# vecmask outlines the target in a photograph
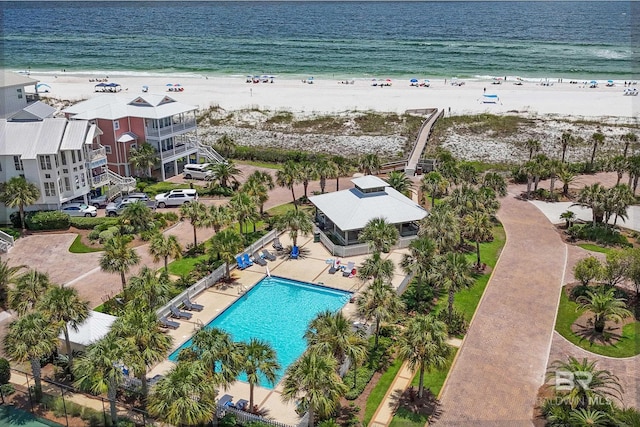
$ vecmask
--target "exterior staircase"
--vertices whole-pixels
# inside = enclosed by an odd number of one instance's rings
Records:
[[[115,195],[119,193],[128,193],[134,191],[136,188],[136,179],[132,177],[124,177],[108,169],[107,173],[111,186],[110,186],[107,194],[109,200]]]
[[[195,137],[191,137],[189,141],[192,144],[196,146],[198,150],[200,155],[204,157],[209,161],[215,163],[226,163],[226,160],[211,146],[203,143],[199,138]]]
[[[1,231],[0,232],[0,253],[7,253],[14,245],[14,238],[10,235]]]

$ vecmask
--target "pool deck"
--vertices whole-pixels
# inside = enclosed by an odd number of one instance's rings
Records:
[[[274,275],[352,292],[356,294],[367,286],[360,279],[344,277],[339,271],[331,276],[328,272],[333,257],[320,242],[313,242],[312,236],[298,236],[298,245],[300,249],[300,258],[296,260],[289,259],[287,255],[277,255],[277,259],[268,263],[269,272]],[[200,312],[192,312],[193,316],[190,320],[176,320],[181,324],[179,328],[167,332],[174,340],[172,352],[185,342],[203,325],[207,324],[267,275],[266,268],[255,264],[244,270],[232,270],[233,281],[227,285],[210,287],[192,300],[206,308]],[[268,417],[290,425],[296,425],[300,420],[295,411],[295,404],[284,404],[281,399],[282,387],[278,385],[272,390],[261,387],[254,387],[254,402],[260,408],[268,408]],[[249,399],[249,387],[247,383],[237,381],[227,390],[221,390],[219,394],[230,394],[235,402],[240,399]],[[398,265],[407,249],[394,251],[382,255],[394,261],[397,269],[391,283],[397,288],[405,276]],[[165,360],[154,367],[149,373],[148,377],[166,373],[175,363]],[[343,313],[353,321],[364,321],[356,314],[356,305],[348,302],[343,309]],[[349,262],[354,262],[357,269],[369,255],[363,255],[339,260],[344,266]],[[285,248],[293,243],[286,232],[279,238]],[[268,246],[269,251],[275,254],[272,248]]]

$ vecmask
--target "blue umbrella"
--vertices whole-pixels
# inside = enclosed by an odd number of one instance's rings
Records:
[[[45,87],[50,89],[51,88],[48,84],[42,83],[40,83],[35,86],[38,88]]]
[[[413,78],[409,81],[412,83],[415,83],[419,81],[417,80],[419,79]]]
[[[597,81],[593,80],[589,83],[593,84],[597,84]]]
[[[169,86],[173,86],[173,84],[169,83],[165,85],[168,87]]]

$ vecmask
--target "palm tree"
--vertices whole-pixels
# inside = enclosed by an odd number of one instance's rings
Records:
[[[639,177],[640,177],[640,155],[636,155],[628,157],[628,171],[629,176],[628,186],[632,188],[634,196],[635,195]]]
[[[558,178],[563,184],[563,195],[568,196],[569,186],[576,178],[575,174],[565,166],[559,170],[557,174]]]
[[[168,261],[169,257],[173,257],[174,259],[178,259],[182,257],[182,247],[174,234],[166,236],[161,233],[156,233],[151,239],[148,250],[153,257],[154,262],[159,262],[162,258],[164,261],[164,268],[165,272],[168,272]]]
[[[89,302],[80,298],[77,290],[71,287],[55,286],[51,286],[43,296],[37,307],[44,315],[50,319],[52,323],[58,325],[64,334],[67,354],[69,361],[69,367],[73,367],[73,356],[69,334],[69,326],[78,333],[79,327],[89,316]]]
[[[507,185],[506,181],[504,177],[498,173],[494,172],[487,172],[483,177],[482,182],[482,186],[489,188],[493,190],[497,196],[502,197],[507,196]]]
[[[48,274],[39,272],[36,270],[32,269],[17,277],[14,288],[10,289],[8,295],[8,304],[10,308],[16,311],[19,315],[23,315],[35,309],[42,296],[51,286]]]
[[[535,139],[528,139],[525,143],[525,147],[528,151],[529,155],[529,160],[532,160],[534,154],[540,151],[541,145],[539,141]]]
[[[144,171],[146,176],[151,176],[151,170],[158,161],[159,160],[157,150],[150,144],[145,142],[138,147],[140,148],[131,148],[129,154],[129,163],[136,169]]]
[[[548,159],[545,163],[544,167],[549,176],[550,182],[549,191],[552,197],[553,197],[555,189],[555,182],[558,177],[558,174],[562,169],[564,165],[560,161],[556,159]]]
[[[605,139],[605,137],[602,133],[598,132],[596,132],[591,136],[592,144],[592,152],[590,162],[590,170],[593,170],[594,163],[596,152],[598,146],[603,144]]]
[[[207,220],[207,226],[211,226],[217,234],[223,227],[224,227],[231,222],[231,214],[230,210],[228,206],[221,205],[221,206],[212,205],[209,209],[209,214]]]
[[[354,353],[366,353],[366,341],[362,340],[354,340],[355,333],[353,332],[351,324],[341,311],[334,312],[327,310],[318,314],[309,324],[304,336],[307,342],[309,351],[315,351],[329,355],[335,358],[339,365],[343,363],[349,352]],[[351,346],[356,346],[359,350],[350,349]]]
[[[277,229],[282,230],[289,229],[289,235],[292,240],[293,246],[297,246],[297,238],[299,233],[306,234],[310,233],[313,229],[313,222],[307,213],[301,210],[290,210],[280,216],[276,221]]]
[[[283,379],[282,401],[287,402],[299,402],[299,406],[308,411],[308,427],[313,427],[316,415],[326,417],[333,413],[337,407],[339,400],[346,392],[346,388],[336,371],[336,361],[331,357],[315,352],[307,351],[295,362],[288,368]]]
[[[120,220],[121,224],[131,226],[136,234],[137,233],[154,228],[154,212],[142,201],[137,201],[127,205],[120,216]]]
[[[160,328],[156,312],[151,308],[136,310],[127,310],[123,316],[118,317],[111,327],[111,332],[122,340],[129,343],[133,351],[126,355],[125,359],[128,366],[132,367],[136,377],[141,381],[143,400],[146,401],[148,395],[147,374],[148,370],[152,365],[165,359],[173,343],[173,338],[163,332]]]
[[[625,184],[621,184],[613,187],[606,191],[605,203],[606,207],[605,218],[605,224],[608,224],[611,215],[615,215],[613,226],[616,225],[618,218],[623,218],[625,221],[628,217],[627,212],[629,207],[635,203],[635,198],[630,188]]]
[[[425,370],[430,371],[432,368],[441,369],[445,367],[447,363],[447,358],[451,350],[446,341],[448,337],[446,324],[438,320],[432,315],[418,315],[409,321],[400,338],[398,352],[400,359],[408,361],[411,369],[419,372],[418,398],[423,398],[424,382],[424,376]]]
[[[436,243],[424,235],[412,241],[409,246],[409,253],[404,254],[400,265],[406,274],[413,274],[416,282],[416,299],[419,304],[422,299],[422,287],[427,281],[428,274],[431,269],[436,253]]]
[[[358,167],[360,171],[366,175],[374,175],[378,173],[382,164],[378,155],[374,153],[369,153],[371,154],[366,154],[360,157],[358,161]]]
[[[441,259],[438,268],[437,276],[441,281],[444,289],[448,290],[448,317],[450,322],[453,318],[453,306],[455,293],[464,288],[471,286],[474,282],[473,278],[469,274],[470,270],[468,260],[463,254],[457,253],[446,253]]]
[[[432,171],[422,177],[420,189],[423,194],[430,194],[431,198],[431,208],[435,207],[435,198],[443,195],[447,189],[448,183],[440,173],[436,171]]]
[[[458,166],[458,176],[460,183],[468,185],[473,185],[477,184],[478,180],[478,172],[476,168],[473,163],[469,162],[461,162]]]
[[[527,179],[526,199],[530,198],[531,188],[533,184],[534,178],[539,168],[538,164],[535,161],[531,160],[521,166],[521,172],[526,175]]]
[[[399,297],[396,292],[389,283],[377,278],[371,284],[357,299],[357,309],[360,314],[367,319],[373,318],[375,322],[375,341],[374,346],[377,347],[381,323],[392,320],[401,312],[403,305]]]
[[[276,182],[278,186],[287,188],[291,190],[293,202],[295,209],[297,209],[296,199],[294,189],[295,184],[300,183],[300,176],[297,164],[292,161],[288,161],[283,165],[282,169],[276,172]]]
[[[9,284],[14,283],[18,276],[18,272],[24,268],[26,268],[26,265],[21,265],[10,267],[9,265],[9,261],[0,259],[0,308],[6,309],[8,300],[8,296]]]
[[[216,413],[216,398],[217,392],[214,384],[208,376],[208,370],[200,361],[194,362],[180,361],[154,386],[149,397],[147,408],[151,414],[172,425],[183,426],[191,426],[200,425],[210,422]]]
[[[201,329],[194,335],[191,350],[194,351],[198,358],[210,372],[213,378],[215,383],[227,388],[236,380],[240,372],[241,356],[238,347],[229,334],[222,330],[216,327],[209,329]]]
[[[124,374],[120,365],[134,349],[129,341],[121,339],[114,334],[110,333],[104,337],[87,347],[85,354],[76,361],[73,372],[76,379],[74,385],[80,389],[96,394],[106,393],[109,401],[112,424],[117,424],[117,413],[116,398],[118,387],[124,383]]]
[[[100,268],[107,273],[119,273],[121,278],[123,292],[126,287],[126,275],[132,266],[137,265],[140,261],[140,257],[135,250],[127,246],[131,240],[130,236],[118,235],[107,241],[104,247],[104,252],[100,260]]]
[[[239,343],[238,353],[242,356],[240,363],[240,371],[245,373],[250,387],[249,408],[253,412],[254,404],[254,389],[255,385],[259,385],[261,377],[267,380],[269,383],[274,384],[277,376],[277,372],[280,368],[275,351],[268,342],[260,340],[256,338],[252,338],[248,343]]]
[[[599,333],[603,333],[607,319],[617,322],[621,321],[625,318],[633,315],[626,307],[624,298],[615,298],[615,288],[602,286],[594,290],[587,290],[585,296],[580,296],[577,300],[581,309],[586,309],[594,314],[594,330]]]
[[[562,154],[561,158],[561,162],[565,164],[565,160],[566,152],[568,148],[576,143],[575,139],[569,131],[565,131],[567,132],[563,132],[561,138],[560,138]]]
[[[315,164],[308,161],[305,161],[298,165],[299,179],[303,185],[304,193],[304,200],[308,200],[308,188],[309,182],[318,179],[319,177],[316,166]]]
[[[189,220],[193,228],[194,248],[197,247],[197,229],[207,226],[208,215],[209,211],[204,203],[197,201],[186,203],[180,206],[180,217],[182,221],[185,218]]]
[[[339,189],[339,180],[341,176],[346,176],[352,172],[353,167],[349,161],[345,158],[341,156],[332,156],[332,162],[336,165],[337,171],[335,176],[336,182],[336,191],[340,190]]]
[[[47,317],[41,313],[37,312],[31,312],[10,323],[6,336],[4,338],[4,348],[7,355],[14,360],[20,363],[30,362],[35,383],[35,397],[38,402],[42,396],[41,371],[41,359],[51,354],[57,346],[58,340],[59,325],[53,322]]]
[[[233,138],[228,135],[229,134],[224,133],[221,137],[216,140],[215,144],[217,148],[219,148],[225,158],[228,158],[235,149],[237,144]]]
[[[598,370],[596,366],[596,361],[589,361],[585,358],[579,360],[572,356],[569,356],[568,361],[555,360],[551,365],[547,373],[547,380],[567,379],[569,373],[574,380],[570,390],[564,390],[567,391],[565,398],[568,400],[572,409],[578,409],[582,408],[587,409],[600,398],[607,399],[611,397],[615,397],[621,400],[622,388],[620,385],[618,377],[607,370]]]
[[[480,243],[493,241],[492,228],[488,215],[481,211],[474,211],[467,215],[463,219],[463,233],[466,238],[474,242],[476,247],[477,263],[478,268],[481,264],[480,251]]]
[[[628,170],[628,163],[626,157],[621,155],[618,155],[607,159],[606,166],[606,170],[610,172],[616,172],[617,178],[616,185],[619,185],[622,178],[624,172]]]
[[[11,178],[8,182],[0,185],[0,202],[4,203],[9,208],[18,207],[21,227],[25,231],[24,212],[24,208],[35,203],[40,197],[40,192],[37,186],[29,182],[21,176]]]
[[[577,219],[576,215],[573,211],[567,210],[560,215],[560,219],[565,220],[567,229],[570,228],[573,223]]]
[[[403,171],[391,171],[388,175],[386,180],[390,187],[394,188],[398,192],[408,197],[409,197],[412,186],[412,182],[406,175]]]
[[[631,144],[635,144],[638,140],[638,138],[636,134],[632,132],[629,132],[621,136],[621,139],[624,143],[625,144],[623,153],[623,157],[627,158],[628,149]]]
[[[239,223],[240,231],[242,233],[244,227],[245,233],[249,232],[247,223],[250,221],[253,222],[255,232],[255,222],[257,219],[257,207],[252,197],[248,194],[242,191],[237,193],[230,199],[229,206],[230,209]]]
[[[241,188],[241,192],[247,194],[253,201],[255,205],[259,206],[259,214],[261,218],[264,213],[264,203],[269,199],[268,192],[268,188],[263,184],[255,180],[247,180]]]
[[[212,172],[214,179],[218,181],[222,187],[227,188],[230,181],[237,185],[238,181],[237,176],[242,174],[241,170],[236,166],[234,162],[230,160],[224,163],[217,163],[209,167]]]
[[[580,408],[572,411],[569,414],[569,419],[571,423],[571,426],[580,427],[605,427],[610,425],[611,417],[605,412],[601,410]]]
[[[242,236],[234,230],[230,229],[225,229],[213,236],[211,240],[212,244],[212,251],[215,251],[226,264],[226,278],[230,278],[230,267],[233,263],[236,255],[244,248],[244,242]]]
[[[594,227],[598,222],[602,222],[605,212],[606,192],[605,188],[599,183],[595,183],[590,186],[586,186],[580,190],[576,202],[570,206],[581,206],[589,208],[592,210],[592,223]]]
[[[369,248],[374,252],[387,252],[397,243],[399,236],[399,232],[395,225],[389,223],[384,217],[380,217],[369,220],[359,235],[359,240],[369,244]]]
[[[366,281],[370,279],[370,278],[374,280],[379,279],[386,281],[390,281],[393,277],[395,266],[392,260],[388,259],[382,259],[380,252],[374,252],[370,257],[366,258],[358,270],[358,276],[361,280]]]
[[[327,179],[335,178],[337,179],[339,173],[338,166],[334,163],[330,161],[325,158],[321,158],[315,165],[317,175],[318,175],[320,182],[321,193],[324,194],[326,186]]]
[[[435,242],[439,252],[442,253],[450,251],[456,246],[460,232],[459,222],[452,208],[449,204],[441,204],[434,207],[428,216],[423,219],[420,224],[419,236],[424,236],[429,238]]]
[[[156,271],[144,265],[138,275],[132,277],[126,290],[125,297],[127,304],[131,304],[134,309],[147,310],[155,310],[167,302],[171,299],[172,285],[166,272],[161,272],[158,278]]]

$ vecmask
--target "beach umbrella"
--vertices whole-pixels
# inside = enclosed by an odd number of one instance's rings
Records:
[[[43,83],[40,83],[36,85],[37,88],[46,87],[46,88],[50,88],[51,87],[47,84]]]
[[[177,87],[181,86],[182,85],[178,83],[176,84],[173,85]]]
[[[97,87],[105,87],[109,85],[106,83],[100,83],[94,86]]]
[[[427,83],[431,81],[427,79],[425,79],[424,78],[423,82]]]
[[[612,80],[608,80],[608,83],[612,83],[611,84],[615,82]]]
[[[418,79],[414,78],[413,78],[409,81],[412,83],[417,83],[418,81]]]
[[[593,80],[589,83],[593,84],[597,84],[598,82],[594,80]]]

